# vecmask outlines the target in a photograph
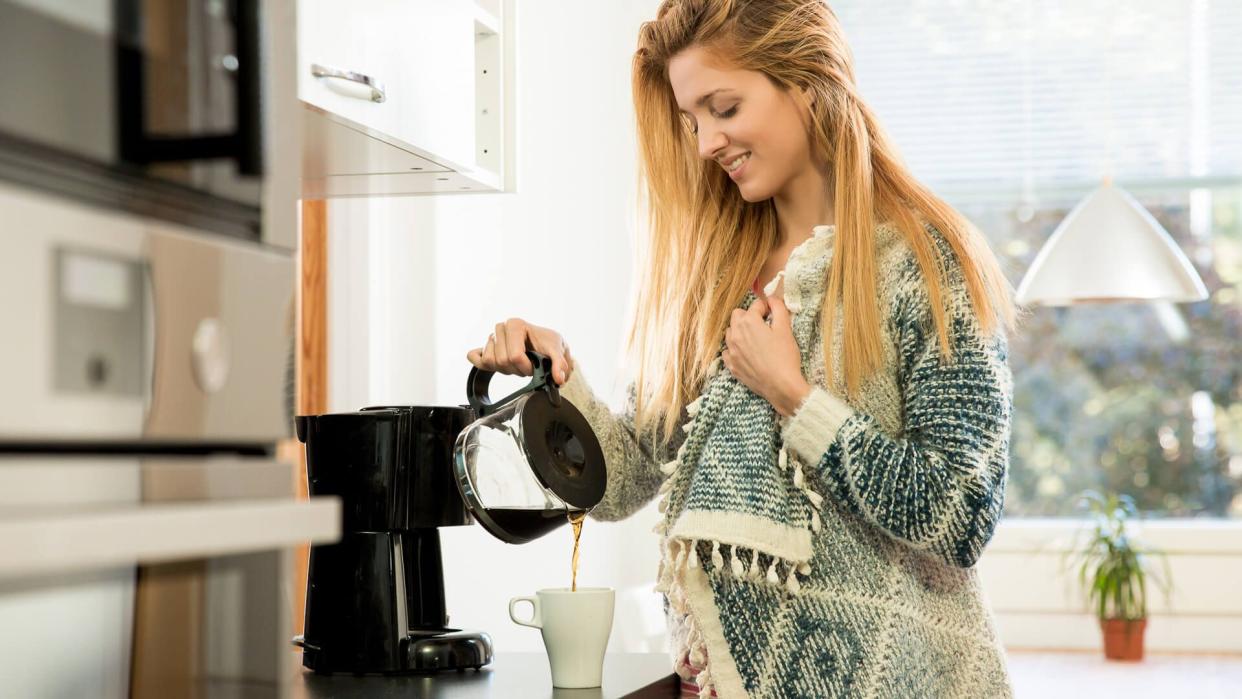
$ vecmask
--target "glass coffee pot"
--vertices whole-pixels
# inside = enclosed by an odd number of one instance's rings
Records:
[[[492,534],[507,543],[526,543],[591,510],[603,497],[606,484],[606,469],[601,446],[582,413],[561,395],[552,378],[552,360],[543,354],[528,350],[526,354],[534,365],[531,383],[494,404],[487,395],[493,372],[472,367],[466,384],[469,403],[479,417],[459,433],[454,446],[454,476],[464,502],[474,518]]]

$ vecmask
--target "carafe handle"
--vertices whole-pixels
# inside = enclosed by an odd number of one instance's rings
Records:
[[[470,405],[480,417],[493,413],[501,407],[523,395],[541,389],[545,390],[554,406],[560,407],[560,395],[552,376],[552,362],[551,358],[533,350],[527,350],[526,355],[533,365],[532,381],[524,387],[496,402],[492,402],[488,393],[489,383],[495,372],[472,367],[467,380],[467,397]]]

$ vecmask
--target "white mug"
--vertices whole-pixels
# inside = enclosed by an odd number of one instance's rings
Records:
[[[509,613],[512,620],[519,624],[540,629],[548,656],[553,686],[559,688],[596,688],[602,685],[603,660],[613,623],[615,596],[614,589],[580,587],[571,592],[569,588],[551,588],[538,590],[534,597],[527,596],[513,597],[509,603]],[[520,619],[516,613],[516,605],[523,601],[529,602],[534,610],[530,619]]]

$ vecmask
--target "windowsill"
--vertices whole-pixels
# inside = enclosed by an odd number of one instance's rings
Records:
[[[1134,520],[1129,528],[1133,536],[1145,544],[1169,554],[1242,555],[1242,520],[1182,518],[1184,519]],[[1005,518],[998,523],[994,536],[987,546],[987,552],[994,553],[1063,552],[1071,547],[1075,533],[1090,525],[1091,520],[1075,518]]]

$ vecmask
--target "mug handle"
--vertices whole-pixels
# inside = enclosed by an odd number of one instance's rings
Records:
[[[539,601],[537,597],[531,597],[519,596],[511,599],[509,603],[509,615],[514,622],[521,625],[542,629],[542,622]],[[516,604],[523,601],[530,602],[533,612],[529,620],[520,620],[516,614]]]

